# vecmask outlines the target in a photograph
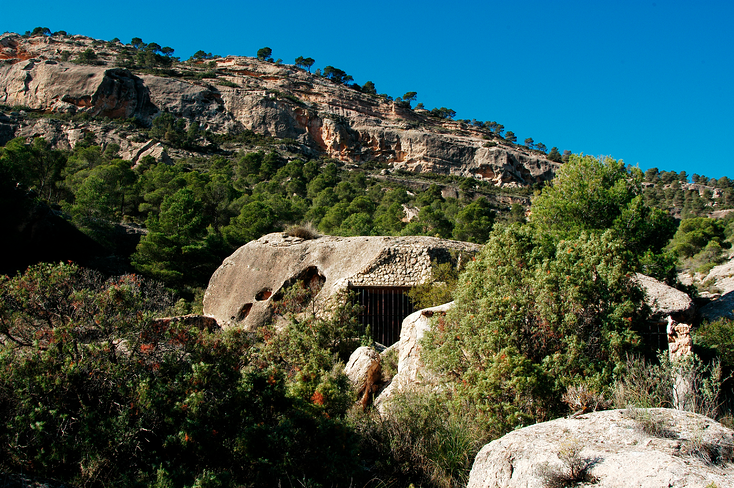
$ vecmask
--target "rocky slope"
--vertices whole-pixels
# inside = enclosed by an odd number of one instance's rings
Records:
[[[247,129],[259,134],[295,140],[301,151],[309,155],[323,155],[346,162],[380,161],[398,169],[476,177],[504,186],[523,186],[551,179],[557,166],[542,154],[510,143],[486,130],[455,121],[430,117],[426,111],[413,110],[379,96],[367,94],[289,65],[277,65],[252,58],[230,56],[209,61],[175,63],[162,77],[117,67],[117,55],[128,48],[120,43],[107,43],[80,36],[42,36],[26,37],[15,34],[3,34],[0,38],[0,102],[7,107],[23,107],[42,114],[88,114],[96,118],[92,122],[25,117],[18,109],[6,120],[0,120],[0,136],[6,140],[11,136],[43,136],[61,147],[72,147],[85,131],[93,130],[103,144],[114,142],[121,145],[124,156],[134,159],[149,153],[152,142],[131,136],[131,128],[102,122],[101,118],[134,119],[145,125],[162,112],[169,112],[214,133],[236,133]],[[71,63],[86,49],[94,50],[96,57],[93,66]]]

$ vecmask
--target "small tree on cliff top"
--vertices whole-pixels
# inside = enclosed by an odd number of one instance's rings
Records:
[[[257,51],[257,58],[262,61],[272,61],[272,49],[268,47],[263,47]]]

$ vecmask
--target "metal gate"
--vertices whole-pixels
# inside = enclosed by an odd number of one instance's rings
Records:
[[[643,325],[640,334],[646,347],[645,353],[653,358],[656,357],[657,353],[663,351],[668,351],[667,321],[661,321],[657,322],[649,321]]]
[[[402,320],[413,312],[414,308],[406,293],[411,288],[407,287],[353,287],[352,289],[356,294],[357,303],[363,308],[359,316],[360,321],[363,327],[370,326],[372,339],[376,342],[385,346],[390,346],[399,340]]]

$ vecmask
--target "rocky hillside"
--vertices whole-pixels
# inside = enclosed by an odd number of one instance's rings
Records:
[[[10,33],[0,36],[0,104],[10,110],[0,121],[0,145],[15,136],[42,136],[60,148],[71,148],[90,130],[100,143],[119,143],[123,157],[135,161],[148,153],[159,159],[165,151],[173,157],[187,156],[186,152],[157,145],[135,129],[148,126],[165,111],[214,134],[235,134],[248,131],[289,141],[292,150],[310,156],[325,156],[349,163],[382,162],[395,169],[473,177],[502,186],[518,187],[551,180],[557,165],[542,153],[513,144],[490,131],[453,120],[431,116],[429,111],[412,109],[409,104],[366,93],[290,65],[281,65],[252,58],[229,56],[223,58],[191,60],[182,64],[171,59],[166,68],[143,69],[130,60],[136,49],[118,42],[105,42],[77,35],[25,36]]]

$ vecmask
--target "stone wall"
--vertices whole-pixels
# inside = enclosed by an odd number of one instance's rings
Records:
[[[431,260],[427,249],[411,245],[399,245],[392,248],[387,248],[382,251],[376,260],[356,275],[348,278],[349,284],[353,286],[361,286],[410,287],[425,282],[430,276]]]
[[[347,278],[350,286],[361,287],[375,286],[380,287],[411,287],[426,282],[431,276],[432,261],[445,262],[454,259],[466,259],[471,255],[477,252],[477,247],[472,244],[453,241],[443,240],[440,246],[433,246],[415,243],[398,243],[384,249],[375,260],[357,274]]]

